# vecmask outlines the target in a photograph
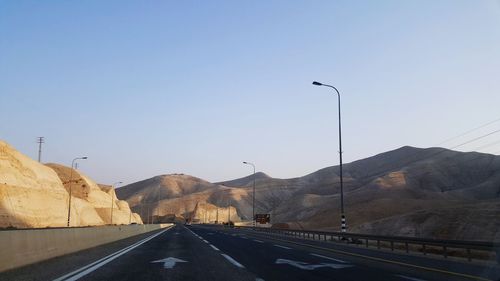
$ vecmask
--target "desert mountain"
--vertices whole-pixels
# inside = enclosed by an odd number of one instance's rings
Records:
[[[368,233],[456,239],[468,239],[491,240],[500,232],[500,221],[497,215],[500,210],[500,156],[474,152],[465,153],[439,148],[422,149],[406,146],[344,165],[344,189],[345,209],[350,231]],[[272,222],[295,228],[330,230],[339,230],[340,204],[339,166],[331,166],[301,177],[289,179],[277,179],[260,172],[255,174],[256,196],[256,213],[271,213]],[[231,205],[236,207],[239,217],[245,220],[251,218],[251,202],[253,175],[239,179],[212,184],[202,180],[182,175],[169,175],[154,178],[118,189],[117,193],[130,203],[134,210],[145,203],[170,211],[165,212],[189,217],[198,203],[225,207],[224,194],[231,193]],[[198,189],[182,188],[182,192],[172,193],[167,190],[176,186],[192,186],[194,182],[203,183]],[[144,183],[160,182],[167,179],[177,183],[164,190],[157,185]],[[156,196],[161,196],[161,204],[157,204]]]
[[[118,188],[116,191],[120,197],[125,199],[130,205],[133,211],[139,213],[145,222],[150,222],[180,220],[188,219],[194,221],[215,222],[213,221],[227,222],[229,214],[231,221],[240,221],[241,213],[236,210],[245,209],[248,202],[242,199],[247,197],[246,191],[235,188],[226,187],[211,183],[195,177],[180,174],[158,176]]]
[[[37,162],[19,152],[5,142],[0,141],[0,227],[15,227],[19,228],[40,227],[59,227],[67,225],[69,177],[70,168],[61,165],[53,164],[44,165]],[[71,226],[105,225],[110,223],[111,207],[113,201],[113,224],[126,224],[130,222],[143,223],[137,214],[131,214],[127,203],[116,198],[114,191],[99,187],[95,182],[78,171],[73,170],[72,193]]]

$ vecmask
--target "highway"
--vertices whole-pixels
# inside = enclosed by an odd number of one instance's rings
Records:
[[[196,280],[250,280],[254,281],[267,280],[287,281],[300,280],[408,280],[412,281],[435,280],[496,280],[500,277],[498,268],[483,267],[463,262],[405,255],[312,241],[273,239],[256,232],[218,227],[176,225],[170,228],[117,242],[46,261],[0,274],[0,280]]]

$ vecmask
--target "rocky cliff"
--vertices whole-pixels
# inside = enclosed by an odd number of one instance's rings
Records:
[[[69,191],[69,178],[70,168],[55,164],[42,165],[16,150],[5,142],[0,141],[0,227],[32,228],[43,227],[62,227],[67,225]],[[102,225],[110,223],[112,200],[113,202],[113,224],[127,224],[130,222],[143,223],[137,214],[131,214],[127,203],[117,199],[114,191],[101,188],[89,178],[73,169],[71,213],[70,226],[79,226]]]

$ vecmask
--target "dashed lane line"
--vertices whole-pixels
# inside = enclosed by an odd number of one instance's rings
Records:
[[[427,280],[411,277],[403,275],[394,275],[401,278],[402,278],[406,280],[415,281],[425,281]]]
[[[220,251],[218,248],[211,244],[208,245],[214,249],[214,250],[219,251]]]
[[[319,254],[311,253],[310,254],[310,255],[322,258],[327,259],[338,262],[342,263],[346,263],[346,261],[341,260],[325,256]]]
[[[456,276],[463,277],[469,279],[485,281],[491,281],[491,280],[477,276],[461,273],[455,272],[434,268],[423,266],[402,262],[375,257],[354,253],[341,250],[338,250],[330,248],[322,247],[304,243],[301,243],[293,241],[281,239],[273,237],[266,237],[269,239],[297,245],[326,251],[331,252],[352,256],[358,257],[381,262],[386,263],[399,265],[407,267],[419,269],[427,271],[436,272]]]
[[[236,266],[240,268],[244,268],[244,266],[235,260],[231,257],[226,254],[220,254],[224,257],[231,263]]]
[[[280,245],[276,244],[273,245],[273,246],[285,249],[289,250],[292,249],[292,248]]]

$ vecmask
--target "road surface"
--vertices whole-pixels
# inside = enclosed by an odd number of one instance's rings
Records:
[[[385,281],[396,280],[417,281],[430,280],[496,280],[500,277],[498,268],[484,267],[468,264],[464,262],[449,261],[391,253],[319,242],[287,241],[280,239],[273,239],[255,232],[215,227],[191,226],[176,225],[168,229],[154,232],[35,264],[0,274],[0,280],[196,280],[250,280],[254,281],[267,280],[287,281],[302,280],[381,280]]]

